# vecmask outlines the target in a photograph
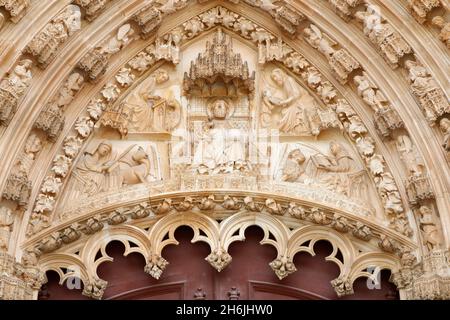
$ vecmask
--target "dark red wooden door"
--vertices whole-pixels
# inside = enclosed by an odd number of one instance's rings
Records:
[[[109,282],[103,299],[175,299],[180,300],[200,298],[209,299],[243,299],[338,299],[329,282],[339,276],[338,268],[334,263],[325,261],[325,257],[331,252],[331,246],[326,242],[320,242],[315,245],[316,256],[312,257],[306,253],[297,254],[294,261],[298,271],[281,280],[278,279],[268,263],[276,258],[276,250],[268,245],[260,245],[259,241],[264,237],[262,231],[256,227],[247,229],[245,242],[235,242],[228,250],[233,259],[230,265],[219,273],[203,259],[211,252],[205,243],[189,243],[194,233],[188,228],[179,228],[176,233],[176,238],[181,243],[177,246],[169,246],[164,249],[163,256],[170,263],[158,281],[143,272],[145,259],[140,254],[132,254],[127,257],[122,256],[124,249],[122,243],[114,242],[108,245],[107,253],[114,258],[114,262],[101,264],[98,271],[99,276]],[[394,285],[388,282],[389,272],[381,272],[381,288],[370,290],[366,284],[366,279],[359,279],[354,283],[355,294],[340,299],[397,299],[398,295]],[[49,271],[48,276],[49,281],[40,294],[40,299],[86,299],[79,290],[70,290],[64,285],[59,285],[57,276]]]

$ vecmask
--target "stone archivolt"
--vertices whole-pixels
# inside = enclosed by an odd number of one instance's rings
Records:
[[[360,138],[362,139],[367,132],[362,123],[344,100],[337,99],[335,90],[327,80],[322,80],[319,71],[310,65],[297,53],[290,52],[285,56],[281,56],[280,60],[289,67],[301,75],[312,89],[318,92],[323,102],[329,105],[340,115],[343,125],[353,139]],[[370,169],[379,193],[384,204],[386,216],[391,220],[392,227],[402,233],[411,234],[401,202],[400,196],[398,192],[391,174],[385,171],[384,160],[372,152],[362,154],[367,165]],[[118,87],[110,82],[102,92],[103,99],[106,99],[106,103],[111,104],[118,100],[118,95],[114,93]],[[35,232],[47,224],[42,224],[39,217],[46,218],[40,214],[35,216],[31,223],[38,226]],[[71,161],[65,161],[65,156],[61,155],[55,158],[54,163],[59,164],[63,166],[70,165]],[[226,10],[220,8],[211,10],[223,17]],[[216,24],[222,22],[224,18],[216,20]],[[69,168],[62,170],[63,177]],[[272,37],[267,31],[265,37]],[[85,140],[88,136],[82,136],[79,137]],[[242,24],[244,20],[240,19],[238,23]],[[258,41],[255,34],[252,38]],[[348,127],[345,123],[349,121]],[[46,216],[51,215],[49,211]],[[259,35],[263,32],[259,30]],[[327,95],[324,90],[328,90]],[[238,30],[242,31],[235,25]]]
[[[404,165],[408,200],[418,222],[416,235],[425,254],[418,264],[411,252],[417,248],[403,235],[413,236],[404,205],[403,188],[399,189],[383,158],[374,147],[376,141],[350,104],[321,72],[288,44],[249,19],[223,7],[216,7],[192,18],[158,37],[151,45],[137,54],[110,79],[102,80],[102,88],[76,120],[66,137],[59,137],[64,121],[64,112],[88,79],[94,84],[105,74],[112,56],[120,52],[133,40],[135,31],[146,37],[160,26],[164,17],[184,8],[189,1],[173,1],[164,5],[151,3],[132,18],[140,26],[125,23],[86,55],[46,105],[29,135],[30,142],[36,134],[41,140],[62,141],[61,150],[53,159],[51,173],[46,176],[33,206],[27,232],[30,237],[23,266],[39,266],[35,274],[36,282],[16,275],[2,279],[1,285],[23,282],[18,293],[0,290],[0,297],[31,298],[43,280],[39,272],[54,268],[64,280],[77,272],[67,266],[77,266],[85,286],[84,295],[100,299],[107,284],[96,275],[95,250],[86,249],[96,246],[103,229],[112,230],[131,252],[130,243],[138,244],[136,251],[142,253],[147,261],[145,271],[155,278],[159,277],[169,262],[162,257],[161,232],[181,226],[180,216],[195,230],[195,241],[206,241],[212,249],[207,261],[219,271],[230,263],[227,240],[239,227],[239,235],[255,221],[265,232],[265,241],[277,247],[278,257],[269,264],[280,279],[296,271],[292,261],[294,254],[302,250],[313,253],[315,240],[326,239],[332,242],[334,249],[331,259],[341,268],[341,275],[331,283],[338,296],[353,293],[352,284],[359,275],[369,276],[367,269],[371,263],[391,269],[394,279],[404,298],[443,298],[448,290],[447,260],[434,197],[424,162],[392,105],[359,63],[347,50],[314,25],[305,23],[306,18],[286,2],[242,1],[266,11],[286,33],[296,37],[303,33],[307,42],[325,56],[330,70],[337,80],[355,90],[373,111],[377,132],[384,138],[392,139]],[[96,165],[103,154],[99,143],[96,151],[85,153],[87,139],[99,133],[96,123],[118,130],[125,141],[130,135],[127,114],[121,103],[141,80],[167,60],[177,66],[180,62],[180,51],[196,41],[196,37],[217,26],[233,32],[258,47],[258,62],[268,75],[274,64],[282,68],[280,79],[272,74],[272,80],[282,83],[280,91],[295,92],[300,78],[307,88],[304,97],[319,98],[309,125],[316,123],[319,139],[340,129],[357,150],[379,197],[384,216],[372,217],[374,210],[365,210],[368,218],[361,218],[362,209],[348,191],[333,189],[321,198],[314,190],[308,194],[302,184],[312,189],[308,164],[315,160],[327,186],[342,184],[345,175],[353,169],[353,158],[346,148],[330,143],[330,155],[322,151],[305,156],[303,147],[292,148],[285,153],[287,161],[282,169],[284,183],[266,184],[262,175],[251,176],[255,172],[263,172],[265,165],[241,158],[240,143],[232,143],[226,154],[236,158],[231,165],[219,161],[220,167],[209,168],[208,175],[188,175],[182,179],[166,179],[162,185],[152,182],[158,167],[150,151],[130,144],[114,163],[106,161],[99,168],[99,179],[117,169],[122,182],[131,192],[157,194],[162,191],[197,190],[183,199],[170,197],[158,203],[144,201],[132,207],[120,206],[124,201],[117,192],[105,187],[101,196],[108,202],[118,200],[117,210],[92,214],[87,220],[80,220],[70,213],[96,207],[95,201],[60,216],[57,209],[62,197],[71,188],[72,166],[91,155]],[[431,124],[438,124],[444,136],[443,147],[448,152],[448,99],[431,74],[417,59],[405,61],[413,50],[397,31],[370,6],[359,12],[359,1],[329,1],[343,18],[350,19],[354,16],[363,21],[365,33],[392,67],[407,69],[412,91]],[[45,26],[27,47],[40,68],[45,68],[70,34],[79,28],[80,16],[74,6],[69,6]],[[11,208],[11,200],[21,207],[27,205],[30,188],[28,177],[41,148],[29,148],[22,152],[3,192],[4,204]],[[0,101],[6,108],[4,125],[11,119],[32,78],[29,64],[19,64],[1,84],[6,96],[18,86],[20,92],[12,100],[7,97]],[[308,206],[269,195],[265,197],[213,194],[196,197],[196,192],[220,187],[248,189],[281,194],[295,193],[302,199],[331,206],[325,209],[320,206]],[[223,123],[233,123],[240,113],[235,102],[226,99],[213,103],[203,119],[210,119],[213,139]],[[1,246],[7,249],[13,224],[11,215],[25,209],[18,207],[8,212],[2,204],[0,216]],[[177,129],[182,129],[185,104],[164,97],[163,111],[169,115],[179,104],[178,121],[163,133],[174,137]],[[271,118],[279,109],[297,115],[306,110],[272,95],[265,95],[273,109],[267,113]],[[76,1],[90,21],[105,8],[105,1]],[[133,225],[135,219],[151,219],[160,219],[147,236]],[[90,253],[90,257],[70,258],[65,246],[70,243]],[[246,211],[228,213],[228,218],[219,224],[207,212],[238,209]],[[287,216],[300,220],[300,227],[291,234],[284,226]],[[50,44],[35,40],[55,31],[61,41]],[[176,177],[187,172],[182,161],[169,169]],[[354,238],[368,241],[362,254],[351,255],[358,242]],[[147,103],[158,106],[161,98],[148,96]],[[64,262],[53,260],[53,254],[67,255]],[[315,237],[302,235],[308,227],[314,229]],[[337,249],[345,252],[343,262],[336,258]],[[298,131],[287,131],[285,136],[298,137]],[[269,240],[269,232],[275,236],[276,241]],[[256,93],[260,93],[260,84],[256,82]],[[346,212],[332,212],[344,207]],[[258,168],[249,170],[248,163]],[[227,226],[235,231],[227,234]],[[301,247],[307,241],[311,241],[307,247]],[[379,226],[388,223],[389,229]],[[249,111],[256,107],[249,103]],[[253,121],[254,114],[245,121]]]

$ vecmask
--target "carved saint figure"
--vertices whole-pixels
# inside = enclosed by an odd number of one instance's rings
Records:
[[[330,150],[330,155],[328,156],[321,153],[311,156],[311,162],[309,170],[311,177],[317,179],[329,187],[330,189],[346,195],[350,195],[351,178],[350,174],[353,173],[355,164],[353,159],[342,145],[338,142],[332,141],[329,146]]]
[[[300,149],[294,149],[289,153],[284,167],[282,171],[282,181],[295,182],[299,181],[304,173],[305,172],[304,165],[306,158]]]
[[[411,140],[408,136],[404,135],[400,135],[397,139],[397,148],[406,167],[409,173],[410,174],[418,176],[424,174],[424,164]]]
[[[320,121],[318,121],[317,108],[313,97],[304,89],[299,86],[293,79],[280,69],[276,68],[271,72],[270,77],[277,89],[273,91],[268,89],[263,92],[263,106],[261,114],[261,120],[264,127],[269,125],[273,109],[277,107],[281,108],[281,118],[278,124],[279,129],[285,133],[299,134],[306,133],[317,135],[320,133]]]
[[[420,219],[419,220],[421,229],[422,229],[424,239],[423,240],[425,244],[429,251],[439,248],[441,241],[438,228],[433,221],[433,213],[431,209],[424,205],[419,208]]]
[[[130,114],[129,118],[129,131],[142,132],[152,130],[160,132],[169,132],[177,126],[181,120],[181,105],[173,96],[173,92],[169,89],[168,97],[162,97],[156,94],[155,91],[157,87],[169,81],[169,76],[166,70],[159,70],[153,75],[150,83],[145,90],[138,93],[138,96],[132,96],[133,100],[130,100],[125,103],[123,108],[130,109],[129,112],[123,112],[126,114]],[[146,103],[144,105],[141,101]]]
[[[450,120],[446,118],[442,118],[440,121],[440,128],[444,134],[443,145],[442,145],[444,149],[448,152],[450,152]]]
[[[7,251],[9,243],[10,236],[13,222],[14,222],[14,218],[12,213],[10,209],[2,206],[0,208],[0,252],[3,251]]]
[[[94,150],[89,150],[85,152],[83,157],[72,174],[73,179],[72,186],[72,192],[74,192],[75,197],[77,196],[86,195],[91,196],[103,191],[109,190],[111,187],[118,186],[120,180],[117,174],[117,166],[115,166],[114,157],[111,143],[103,139]]]
[[[29,85],[32,78],[32,75],[30,70],[32,65],[32,61],[28,59],[20,61],[18,65],[14,68],[14,70],[11,74],[7,80],[2,80],[1,87],[4,89],[12,89],[12,91],[17,97],[24,93],[25,90]]]

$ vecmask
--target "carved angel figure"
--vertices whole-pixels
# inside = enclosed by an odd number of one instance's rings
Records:
[[[306,158],[300,149],[294,149],[289,153],[284,167],[282,171],[282,180],[289,182],[295,182],[299,180],[304,172],[304,165]]]
[[[263,92],[263,105],[261,113],[261,119],[263,126],[269,127],[274,108],[281,108],[281,118],[278,123],[279,130],[285,133],[296,134],[307,134],[318,135],[320,132],[320,121],[318,120],[317,107],[313,97],[304,89],[299,86],[292,77],[288,76],[285,72],[280,69],[276,68],[271,71],[270,78],[274,84],[274,90],[268,89]]]
[[[346,195],[350,197],[355,190],[351,190],[352,183],[359,181],[358,171],[355,167],[355,162],[343,145],[333,140],[329,145],[330,155],[325,155],[320,153],[312,155],[307,169],[308,174],[311,178],[325,184],[330,189]]]

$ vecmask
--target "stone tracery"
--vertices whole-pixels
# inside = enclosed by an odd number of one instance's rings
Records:
[[[375,184],[381,196],[385,206],[386,212],[394,217],[393,221],[396,223],[395,228],[398,232],[406,234],[411,234],[405,221],[400,194],[395,185],[395,181],[389,172],[385,172],[385,161],[379,154],[375,154],[374,149],[374,140],[365,133],[369,132],[360,119],[345,100],[340,100],[341,98],[330,83],[323,79],[319,71],[286,45],[286,44],[273,38],[269,39],[265,38],[265,46],[260,44],[260,52],[266,51],[264,55],[260,55],[258,60],[264,63],[275,60],[280,61],[288,68],[294,71],[294,74],[301,76],[312,90],[318,94],[323,102],[333,110],[327,115],[322,109],[322,114],[319,113],[314,116],[326,121],[321,122],[323,132],[327,132],[342,127],[356,143],[363,159],[363,163],[367,164],[375,181]],[[131,70],[131,74],[124,71],[116,74],[115,78],[118,82],[111,82],[104,87],[101,95],[102,101],[97,103],[94,99],[90,102],[89,117],[79,117],[74,128],[77,135],[73,136],[68,136],[64,139],[67,146],[64,150],[64,155],[55,156],[53,170],[55,176],[50,176],[46,179],[46,183],[42,185],[42,193],[37,197],[36,204],[34,208],[34,214],[35,219],[33,223],[39,224],[39,220],[44,219],[43,227],[48,226],[52,220],[52,216],[51,212],[56,208],[54,200],[58,198],[58,184],[64,181],[64,177],[70,177],[70,164],[76,161],[78,153],[85,148],[81,145],[89,136],[95,134],[94,123],[105,118],[101,116],[103,111],[111,112],[117,106],[116,101],[120,100],[121,91],[126,92],[127,87],[132,86],[138,74],[146,70],[158,60],[162,59],[172,61],[176,64],[179,62],[179,56],[178,47],[180,43],[177,39],[177,34],[175,30],[167,37],[158,38],[154,48],[150,47],[146,50],[141,52],[138,61],[138,56],[128,63]],[[253,41],[259,42],[260,37],[268,36],[244,18],[239,18],[240,24],[232,24],[233,19],[233,14],[229,13],[220,18],[224,27],[231,26],[238,29],[236,30],[245,37],[253,38]],[[422,170],[423,175],[423,169],[416,169],[422,166],[415,164],[411,159],[415,158],[409,154],[413,147],[409,148],[407,134],[400,144],[399,151],[403,156],[408,172],[415,174]],[[222,110],[227,110],[231,109],[228,101],[213,103],[214,108],[208,108],[210,115],[206,115],[206,118],[214,118],[219,121],[230,117],[231,112]],[[105,285],[100,279],[91,278],[86,287],[86,294],[95,297],[99,297],[101,292]],[[69,104],[79,88],[69,89],[64,85],[60,91],[63,96],[69,97],[69,101],[56,97],[56,101],[63,101],[62,103],[57,102],[53,105],[54,113],[62,106]],[[429,247],[438,242],[432,225],[428,221],[422,228],[425,235],[425,239],[428,239],[425,245]],[[165,263],[161,257],[155,256],[149,263],[148,271],[156,275],[164,269]],[[333,284],[339,294],[346,293],[351,293],[348,277],[340,277]],[[424,204],[434,206],[432,202],[432,196],[419,197],[414,196],[409,199],[416,202],[411,205],[421,205],[420,212],[426,212]],[[202,16],[200,31],[196,35],[215,26],[217,22],[212,22],[215,15],[210,15],[209,18],[206,14]],[[270,212],[275,214],[283,212],[284,209],[279,207],[278,203],[267,200],[264,204],[253,204],[257,207],[260,205],[266,206]],[[277,261],[273,263],[273,267],[277,270],[292,270],[285,264],[289,261],[283,261],[287,258],[282,254]],[[229,258],[225,256],[220,258],[224,254],[219,251],[214,253],[217,257],[211,257],[211,261],[216,262],[219,269],[221,264],[225,265]],[[312,220],[319,224],[327,224],[327,218],[326,220],[319,210],[310,215]],[[399,130],[394,134],[390,131],[384,136],[397,137],[403,127],[400,119],[398,125],[386,126],[391,130]],[[278,10],[282,7],[272,7],[260,7],[273,15],[280,14],[287,9]],[[123,222],[122,214],[118,213],[110,217],[110,225]],[[396,251],[395,246],[390,241],[380,240],[380,246],[387,249]],[[193,28],[195,19],[193,19],[191,27],[184,29],[192,34],[186,33],[188,39],[194,39],[193,33],[197,32]],[[339,165],[339,162],[329,157],[329,166],[324,166],[324,168],[332,168],[336,169]],[[333,56],[337,53],[333,51],[332,44],[328,51],[324,49],[318,45],[327,57]],[[366,103],[374,101],[374,105],[378,102],[383,106],[390,105],[381,99],[373,98],[371,101],[369,96]],[[164,7],[157,10],[165,14],[173,13],[173,9]],[[161,47],[168,48],[167,55],[158,56],[161,51],[156,48]],[[443,133],[447,134],[445,117],[440,122]],[[55,237],[47,246],[57,248],[59,245]],[[182,155],[186,149],[181,143],[178,155]],[[122,136],[125,137],[133,132],[122,130]],[[150,167],[139,160],[137,166]],[[298,25],[299,19],[292,19],[290,23],[296,21],[293,25]],[[297,161],[296,165],[302,166],[301,156]],[[299,178],[287,177],[285,181],[296,180]],[[390,116],[383,118],[381,114],[379,117],[385,121],[390,119]],[[76,239],[68,234],[67,237],[61,239]],[[190,207],[190,201],[186,200],[186,208]],[[29,234],[34,234],[42,229],[38,227],[35,231]],[[338,122],[336,117],[333,118],[334,111],[341,122]],[[377,93],[377,87],[372,85],[371,88]],[[295,164],[291,169],[296,176]],[[140,173],[137,174],[138,182],[143,180],[139,178]],[[236,105],[232,104],[232,108],[237,111]],[[287,31],[294,29],[288,27],[284,29]],[[424,189],[428,191],[432,188],[428,186]],[[342,76],[341,81],[347,82],[343,79],[347,76]],[[446,115],[445,112],[437,115],[439,116]],[[154,99],[150,104],[157,104]],[[205,203],[204,208],[211,207]],[[222,172],[226,172],[227,168],[224,167]],[[354,71],[358,68],[354,63]],[[444,149],[446,140],[446,135],[444,138]],[[415,186],[414,181],[408,183]],[[364,91],[362,88],[361,93],[364,97]],[[119,109],[122,115],[127,115]],[[252,206],[252,201],[250,201],[248,206]],[[230,154],[243,153],[241,152],[234,152]],[[183,104],[177,108],[184,108]],[[45,129],[36,127],[43,130],[48,135]],[[279,103],[274,97],[272,100]],[[237,167],[240,172],[240,163]],[[185,116],[180,113],[180,118]],[[131,172],[134,177],[136,172]],[[278,23],[282,20],[278,17]],[[340,228],[336,222],[336,228]],[[251,29],[257,31],[252,33]],[[162,130],[168,132],[173,130]],[[320,132],[312,135],[319,135]],[[376,93],[372,96],[376,98]],[[143,169],[145,174],[147,169]],[[229,205],[233,208],[233,203]],[[302,216],[301,209],[299,215]],[[90,72],[90,69],[84,70]],[[339,78],[339,72],[336,73]],[[134,183],[125,183],[129,185]],[[235,200],[230,199],[232,203]],[[221,13],[227,12],[222,10]],[[23,200],[20,204],[25,203]],[[61,119],[61,115],[57,117]],[[375,112],[379,111],[374,109]],[[358,234],[355,230],[354,233]]]

